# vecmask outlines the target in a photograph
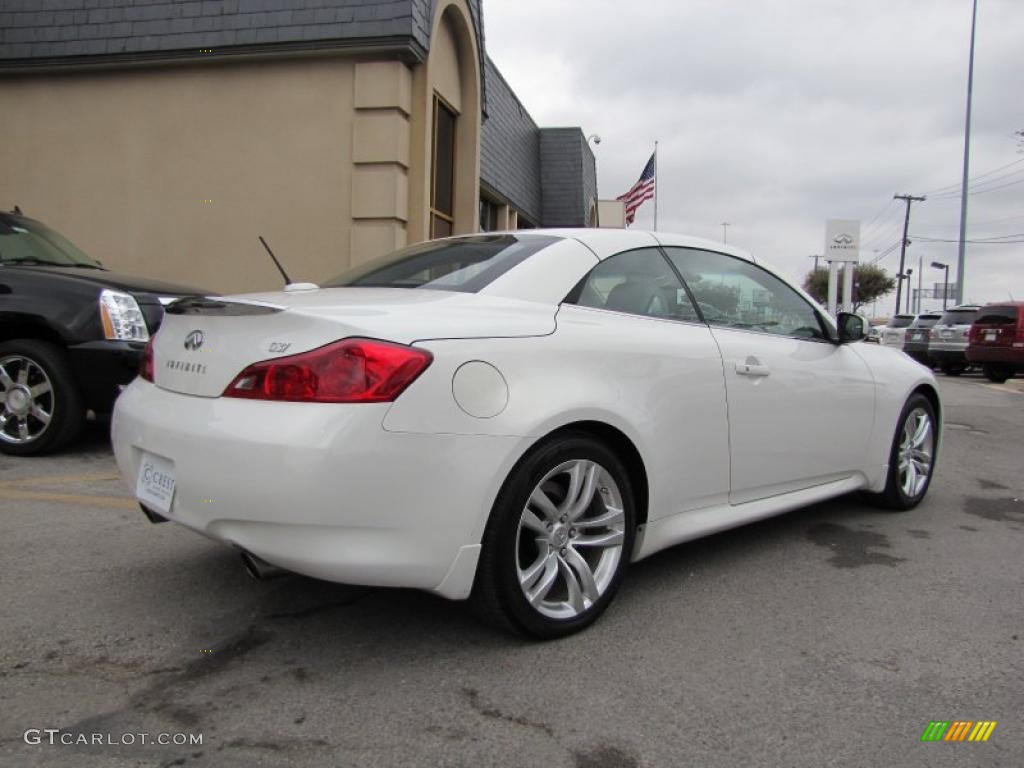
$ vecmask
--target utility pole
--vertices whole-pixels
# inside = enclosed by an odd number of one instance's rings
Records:
[[[808,257],[814,259],[814,272],[816,273],[819,268],[819,260],[821,256],[818,254],[813,254]]]
[[[958,249],[957,304],[963,304],[965,300],[964,295],[966,240],[968,188],[969,158],[972,98],[975,43],[975,33],[977,9],[977,0],[973,1],[970,45],[965,130],[962,183],[961,188],[961,204]]]
[[[917,315],[921,313],[921,300],[923,296],[922,289],[923,291],[923,256],[919,256],[918,281],[916,308]]]
[[[912,202],[923,202],[926,198],[923,196],[915,196],[907,194],[901,195],[896,194],[893,199],[905,200],[906,208],[905,219],[901,244],[901,250],[899,272],[901,276],[905,275],[905,263],[906,249],[908,242],[907,238],[909,225],[910,211]],[[902,289],[902,277],[897,282],[897,291],[895,313],[899,314]],[[908,295],[910,291],[910,285],[908,280]]]
[[[728,222],[722,222],[721,227],[722,225],[723,231],[723,243],[727,245],[727,229],[731,224]]]

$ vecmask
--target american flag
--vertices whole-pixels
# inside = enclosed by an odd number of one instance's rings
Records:
[[[637,209],[641,206],[643,202],[654,197],[656,182],[656,153],[653,153],[641,174],[639,179],[628,192],[620,196],[617,200],[625,202],[626,225],[633,223]]]

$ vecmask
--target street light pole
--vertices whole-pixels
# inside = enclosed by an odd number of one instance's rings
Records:
[[[923,282],[923,256],[919,256],[918,281],[918,287],[916,301],[916,311],[919,315],[922,312],[921,305]]]
[[[947,306],[948,290],[949,283],[948,278],[949,265],[941,262],[934,261],[930,264],[934,268],[944,270],[943,291],[943,311],[945,311]]]
[[[967,209],[970,138],[974,63],[976,18],[977,12],[977,0],[973,1],[970,45],[964,145],[959,237],[958,246],[958,265],[957,298],[958,304],[963,304],[965,300],[964,295]]]
[[[722,225],[723,231],[723,243],[727,245],[727,229],[731,224],[728,222],[722,222],[721,227]]]

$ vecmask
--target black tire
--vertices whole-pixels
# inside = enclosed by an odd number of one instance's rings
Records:
[[[564,433],[534,448],[512,470],[497,497],[483,537],[481,554],[470,602],[477,615],[489,624],[539,639],[554,639],[580,631],[598,618],[612,600],[627,570],[635,536],[635,504],[629,477],[620,460],[607,446],[584,433]],[[543,557],[541,546],[547,546],[552,558],[556,557],[555,548],[560,547],[563,556],[568,548],[572,552],[561,564],[581,553],[600,558],[599,550],[573,549],[571,540],[560,544],[542,543],[543,536],[519,540],[520,524],[534,491],[548,474],[568,462],[574,461],[594,462],[613,480],[595,492],[581,519],[606,513],[604,498],[617,490],[623,512],[621,549],[613,570],[605,569],[610,579],[598,598],[576,615],[565,618],[555,618],[544,614],[529,602],[519,581],[519,571],[525,548],[537,548],[538,564]],[[554,518],[546,518],[554,521],[556,536],[558,528],[567,528]],[[556,565],[557,579],[565,579]],[[557,499],[558,487],[551,491]]]
[[[963,364],[951,363],[943,363],[941,366],[941,371],[945,374],[951,376],[958,376],[965,372],[967,368],[967,366]]]
[[[983,372],[987,379],[995,383],[1002,383],[1006,381],[1014,375],[1014,370],[1009,366],[996,363],[987,363],[983,365]]]
[[[18,434],[15,414],[7,401],[0,409],[7,422],[0,430],[0,452],[8,455],[21,456],[38,455],[56,450],[75,439],[82,428],[84,412],[79,391],[71,373],[64,351],[58,346],[49,342],[31,339],[20,339],[0,343],[0,361],[8,360],[4,367],[16,377],[23,367],[29,370],[28,385],[43,382],[39,377],[39,369],[49,381],[50,392],[36,395],[36,402],[50,417],[45,424],[35,416],[28,416],[29,438],[21,438]],[[25,361],[36,366],[38,370],[26,365]],[[24,441],[12,442],[16,439]]]
[[[892,442],[889,460],[889,470],[885,489],[880,493],[868,493],[864,494],[869,501],[879,507],[896,511],[905,511],[916,507],[926,495],[932,479],[937,458],[938,434],[935,412],[930,400],[918,392],[910,397],[901,412]],[[924,484],[914,494],[907,494],[901,482],[899,465],[903,436],[905,427],[912,414],[922,409],[931,423],[930,444],[930,462]]]

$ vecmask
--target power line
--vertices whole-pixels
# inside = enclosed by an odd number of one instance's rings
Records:
[[[879,221],[883,214],[893,205],[894,201],[890,199],[875,215],[864,227],[862,231],[862,239],[870,232],[874,224]]]
[[[968,194],[977,194],[981,193],[1005,186],[1021,183],[1024,179],[1019,180],[995,187],[989,186],[1023,174],[1024,174],[1024,169],[1018,169],[1018,170],[993,178],[975,185],[968,185]],[[956,190],[932,196],[932,199],[959,198],[960,194],[960,190]]]
[[[1024,239],[1018,239],[1014,240],[997,238],[995,239],[975,239],[965,240],[965,242],[973,244],[991,245],[1004,244],[1015,244],[1024,243]],[[956,243],[960,242],[958,238],[951,239],[949,238],[934,238],[923,236],[915,236],[915,240],[922,242],[949,243]]]
[[[968,180],[968,184],[996,173],[1005,169],[1019,164],[1024,163],[1024,157],[989,171],[978,175]],[[924,194],[930,196],[938,194],[944,194],[949,190],[954,189],[958,192],[963,183],[958,182],[925,192]]]
[[[875,266],[899,247],[901,240],[897,240],[877,255],[871,263]]]

